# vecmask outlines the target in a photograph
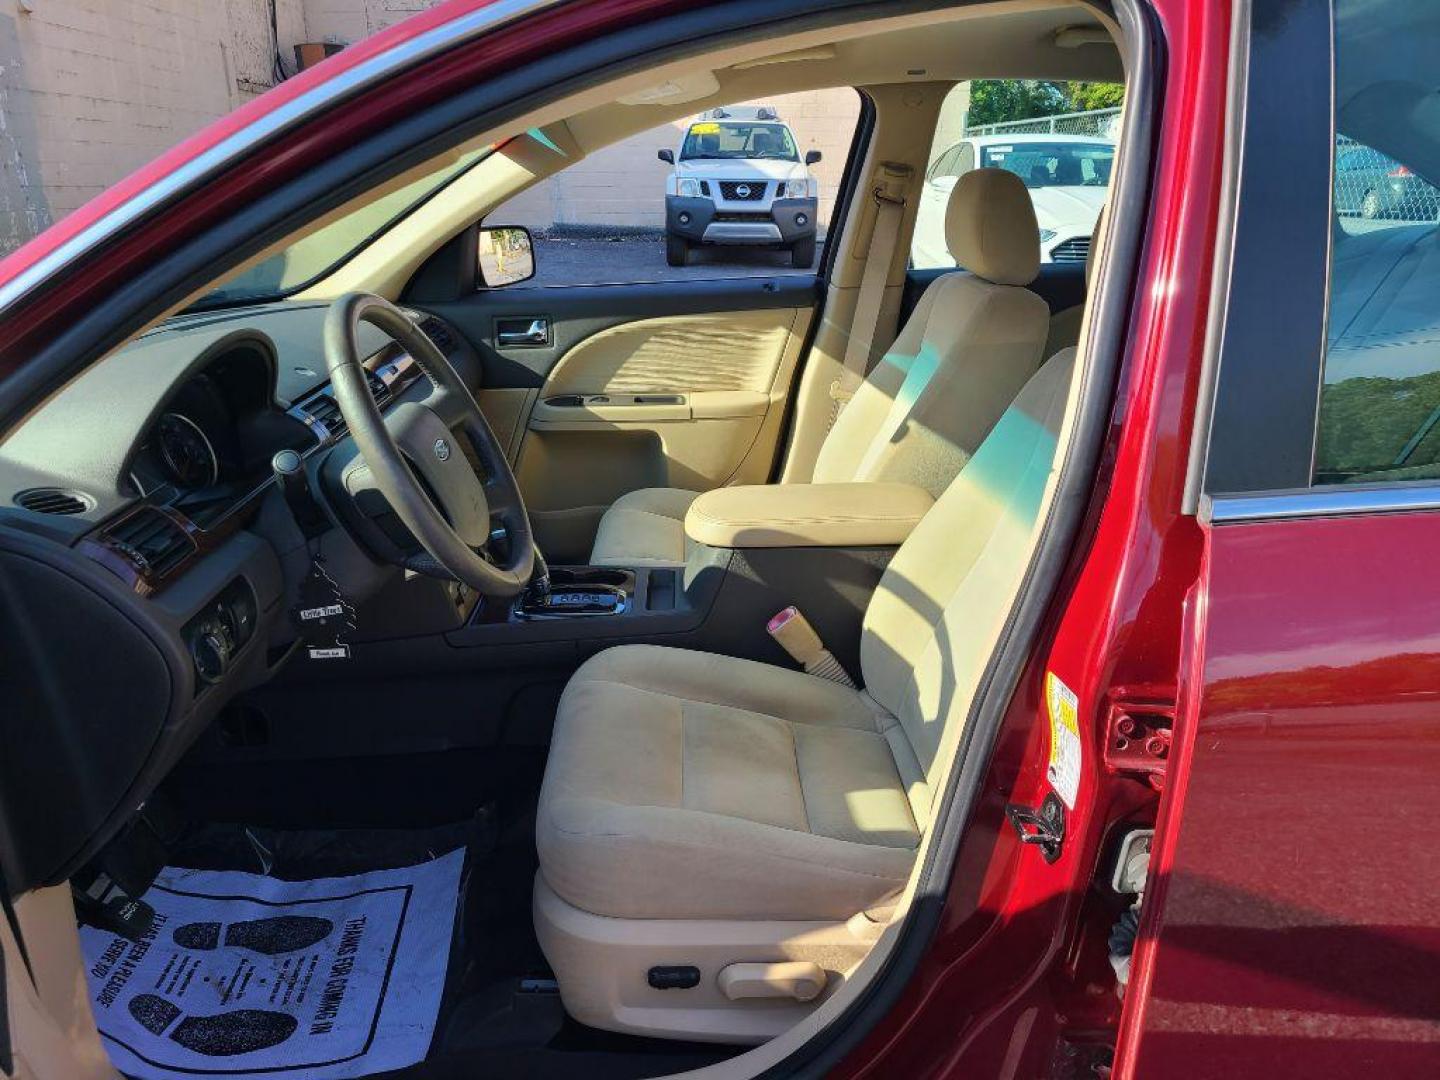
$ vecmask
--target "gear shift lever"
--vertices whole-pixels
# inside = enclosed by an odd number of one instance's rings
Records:
[[[548,606],[551,590],[551,584],[549,567],[537,543],[534,547],[533,572],[522,596],[522,607],[527,609],[542,610]]]
[[[620,614],[625,610],[626,593],[623,589],[604,584],[571,583],[574,575],[568,571],[560,592],[552,592],[549,567],[537,545],[534,555],[534,569],[530,580],[520,598],[516,613],[524,617],[546,617]]]

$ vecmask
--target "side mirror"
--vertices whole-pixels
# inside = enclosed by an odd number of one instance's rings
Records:
[[[807,166],[815,164],[822,160],[822,153],[818,150],[810,150],[805,153],[804,161]]]
[[[674,155],[672,149],[662,149],[658,151],[658,157],[661,161],[674,166]]]
[[[500,226],[496,227],[483,227],[479,230],[478,253],[478,268],[481,280],[488,288],[498,288],[527,280],[535,275],[535,262],[532,238],[526,228],[517,226]]]

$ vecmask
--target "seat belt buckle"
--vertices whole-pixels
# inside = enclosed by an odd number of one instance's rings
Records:
[[[856,684],[840,663],[825,647],[822,640],[805,617],[793,605],[784,609],[771,618],[767,624],[767,631],[786,652],[810,674],[854,689]]]

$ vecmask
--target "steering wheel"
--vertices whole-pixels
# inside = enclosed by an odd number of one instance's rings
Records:
[[[504,452],[471,393],[444,355],[404,312],[379,296],[356,292],[334,300],[324,325],[324,348],[335,400],[377,488],[426,552],[406,560],[406,567],[431,576],[454,579],[491,598],[510,599],[525,587],[533,569],[534,546],[530,524],[517,483]],[[424,402],[401,402],[383,416],[371,393],[357,343],[360,322],[369,322],[405,347],[432,386]],[[443,416],[459,414],[458,427],[473,445],[485,476],[478,476]],[[502,565],[491,557],[492,515],[502,525],[508,540],[508,556]]]

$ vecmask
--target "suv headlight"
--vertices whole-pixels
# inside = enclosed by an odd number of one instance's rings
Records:
[[[677,181],[677,195],[683,197],[698,197],[701,195],[700,180],[693,178],[679,178]]]
[[[783,188],[783,197],[790,198],[801,198],[806,197],[809,193],[809,182],[804,179],[786,181]]]
[[[1041,229],[1039,232],[1039,238],[1042,243],[1046,243],[1053,239],[1057,234],[1056,230],[1050,229]]]

